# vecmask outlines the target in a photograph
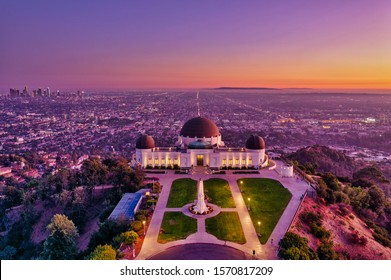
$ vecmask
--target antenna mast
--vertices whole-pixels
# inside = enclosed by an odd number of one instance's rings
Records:
[[[197,98],[196,96],[197,102],[197,114],[199,118],[200,116],[200,112],[199,97],[199,92],[197,92]]]

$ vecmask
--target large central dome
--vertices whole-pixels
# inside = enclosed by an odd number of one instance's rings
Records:
[[[219,129],[218,128],[215,123],[210,120],[206,118],[200,117],[196,117],[187,121],[183,126],[180,132],[180,136],[186,137],[190,137],[195,138],[193,137],[203,138],[203,137],[207,138],[216,137],[220,135]]]

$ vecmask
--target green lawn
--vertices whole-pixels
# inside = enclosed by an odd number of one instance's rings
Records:
[[[246,241],[241,225],[239,217],[237,212],[222,212],[214,217],[206,219],[206,231],[211,234],[215,236],[219,239],[238,243],[243,245]]]
[[[235,204],[232,195],[229,184],[226,180],[217,178],[214,178],[204,181],[204,190],[205,194],[208,198],[208,202],[217,205],[222,208],[234,208]]]
[[[266,243],[278,221],[283,213],[290,200],[292,195],[287,189],[283,187],[281,183],[273,179],[257,178],[245,178],[237,180],[239,186],[241,181],[243,182],[242,187],[242,196],[247,206],[248,204],[248,198],[250,198],[250,215],[257,234],[259,231],[258,221],[261,221],[261,234],[260,241],[263,245]]]
[[[183,179],[178,179],[174,181],[173,181],[169,197],[167,204],[167,208],[177,208],[182,207],[187,204],[192,202],[196,199],[197,193],[197,182],[194,180],[187,178],[181,178]]]
[[[184,215],[180,212],[165,212],[163,219],[162,224],[158,238],[158,243],[166,243],[172,241],[183,239],[187,238],[191,234],[197,232],[197,221],[194,219]]]

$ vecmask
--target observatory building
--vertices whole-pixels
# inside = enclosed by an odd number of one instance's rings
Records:
[[[173,147],[156,147],[154,139],[148,135],[142,135],[137,139],[136,146],[136,160],[143,168],[190,168],[194,166],[204,166],[212,169],[231,168],[254,168],[259,169],[268,166],[268,157],[265,152],[265,142],[263,138],[256,135],[252,135],[247,139],[245,147],[227,147],[222,140],[222,136],[218,128],[214,122],[204,117],[198,116],[187,121],[183,126]]]

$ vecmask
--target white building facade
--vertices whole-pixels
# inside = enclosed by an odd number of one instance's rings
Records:
[[[202,117],[196,117],[186,122],[182,128],[175,146],[171,147],[156,147],[153,138],[147,135],[140,136],[136,144],[136,160],[143,168],[190,168],[196,166],[210,167],[211,169],[232,168],[254,168],[259,169],[268,166],[268,158],[265,152],[265,141],[259,136],[250,136],[246,143],[246,147],[238,148],[234,148],[226,147],[222,140],[218,127],[211,121]]]

